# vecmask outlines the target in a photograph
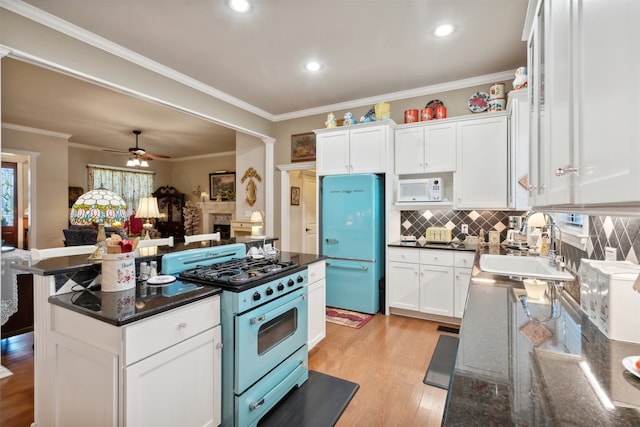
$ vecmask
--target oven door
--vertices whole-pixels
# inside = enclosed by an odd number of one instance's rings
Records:
[[[235,351],[234,392],[239,395],[254,383],[273,369],[307,342],[307,322],[308,310],[307,289],[304,287],[235,318]]]

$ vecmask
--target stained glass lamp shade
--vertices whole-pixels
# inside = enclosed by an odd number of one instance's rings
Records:
[[[100,244],[106,239],[104,227],[106,223],[110,225],[117,222],[125,222],[127,215],[126,204],[122,198],[116,194],[103,188],[99,188],[90,191],[80,196],[73,205],[70,216],[70,223],[76,225],[87,225],[98,224],[97,250],[88,258],[94,260],[101,259],[104,252],[104,245]]]
[[[70,216],[70,220],[71,224],[80,225],[103,224],[110,225],[116,222],[124,222],[127,218],[127,206],[123,199],[118,195],[106,189],[101,188],[92,190],[80,196],[73,205]]]

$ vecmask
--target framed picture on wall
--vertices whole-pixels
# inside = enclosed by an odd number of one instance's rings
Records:
[[[219,198],[223,201],[235,201],[236,197],[236,184],[235,180],[236,176],[235,172],[222,172],[218,173],[209,173],[210,183],[210,200],[216,200]]]
[[[291,187],[291,191],[290,204],[295,206],[300,205],[300,187]]]
[[[291,158],[292,162],[309,161],[314,161],[316,158],[316,135],[312,132],[308,132],[310,133],[294,134],[291,138]]]

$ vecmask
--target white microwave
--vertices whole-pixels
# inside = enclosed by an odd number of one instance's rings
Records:
[[[439,177],[432,178],[410,179],[399,179],[397,186],[397,202],[425,202],[442,201],[443,186],[443,180]]]

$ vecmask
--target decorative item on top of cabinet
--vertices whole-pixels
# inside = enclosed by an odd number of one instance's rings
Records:
[[[241,179],[241,183],[248,179],[249,181],[246,188],[246,200],[249,206],[253,206],[257,199],[257,186],[253,180],[254,178],[261,183],[262,179],[255,169],[251,166],[245,173]]]
[[[155,227],[160,233],[162,237],[168,237],[173,236],[175,240],[180,241],[184,238],[184,224],[182,210],[185,200],[185,195],[174,187],[170,186],[159,187],[152,195],[157,198],[159,211],[161,216],[155,223]]]

